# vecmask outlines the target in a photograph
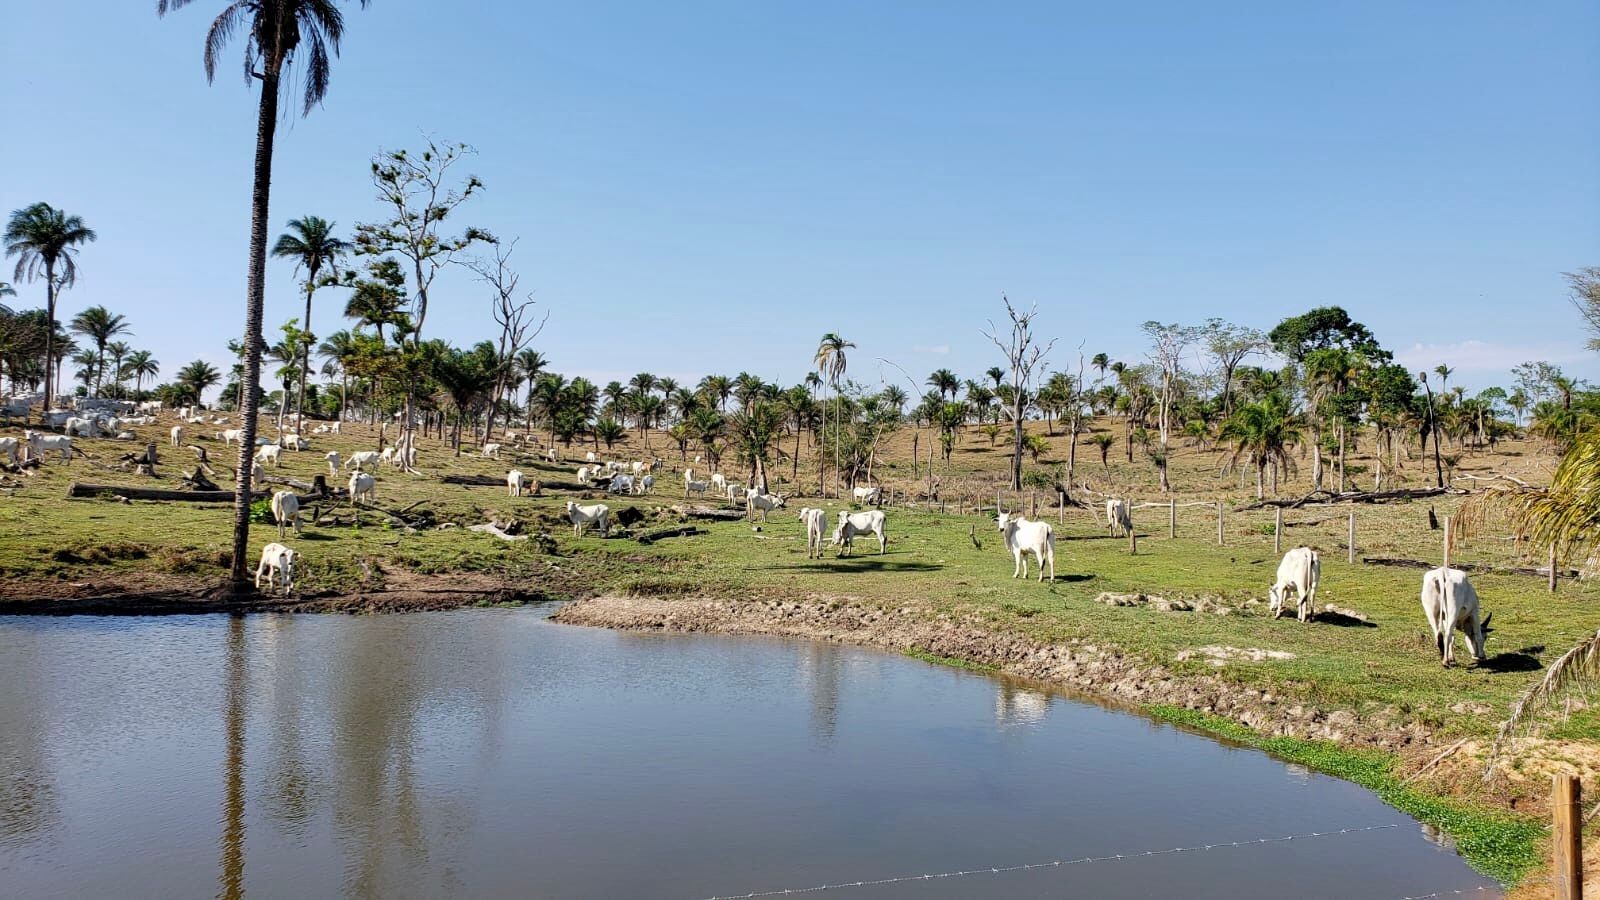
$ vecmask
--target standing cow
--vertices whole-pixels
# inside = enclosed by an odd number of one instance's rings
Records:
[[[1422,578],[1421,605],[1435,640],[1435,644],[1443,665],[1452,666],[1454,659],[1454,631],[1461,630],[1475,661],[1481,663],[1486,659],[1484,644],[1492,614],[1482,616],[1479,599],[1466,574],[1461,570],[1441,567],[1430,570]]]
[[[1275,581],[1270,590],[1269,610],[1274,619],[1281,617],[1287,593],[1292,587],[1297,595],[1297,617],[1300,622],[1309,622],[1314,612],[1314,600],[1320,576],[1320,559],[1315,551],[1307,547],[1298,547],[1286,552],[1278,567]]]

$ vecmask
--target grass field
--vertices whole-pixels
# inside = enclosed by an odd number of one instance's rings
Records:
[[[972,432],[940,475],[946,512],[927,505],[889,510],[889,553],[877,557],[860,541],[853,557],[809,560],[794,509],[806,504],[839,508],[839,502],[793,498],[760,530],[747,522],[698,522],[707,533],[645,545],[617,536],[575,538],[559,511],[571,493],[547,490],[539,498],[509,498],[505,488],[441,485],[445,473],[503,475],[513,465],[534,478],[571,481],[576,462],[549,467],[532,459],[456,457],[436,440],[423,441],[418,475],[380,473],[378,503],[391,510],[425,500],[443,522],[473,525],[492,515],[515,516],[554,540],[511,542],[457,528],[407,533],[369,512],[358,527],[311,528],[289,542],[304,555],[301,590],[353,591],[378,587],[397,573],[479,572],[559,596],[605,592],[737,598],[830,597],[955,617],[1045,641],[1092,643],[1164,668],[1177,676],[1207,674],[1295,703],[1421,726],[1433,748],[1465,736],[1477,747],[1492,736],[1508,705],[1555,656],[1600,626],[1600,595],[1586,582],[1566,581],[1551,595],[1541,577],[1476,573],[1472,579],[1494,620],[1486,666],[1440,667],[1418,607],[1420,570],[1346,563],[1346,516],[1354,508],[1360,555],[1439,560],[1443,534],[1429,527],[1428,510],[1450,516],[1460,497],[1380,505],[1316,506],[1286,511],[1284,546],[1310,545],[1323,555],[1320,601],[1359,613],[1369,621],[1303,623],[1268,618],[1263,603],[1276,566],[1271,510],[1233,511],[1253,498],[1253,485],[1221,471],[1219,453],[1182,447],[1171,463],[1176,502],[1223,501],[1229,508],[1220,547],[1214,507],[1180,507],[1176,537],[1169,537],[1166,508],[1136,510],[1137,552],[1107,534],[1091,511],[1047,505],[1040,515],[1059,520],[1056,582],[1016,581],[989,512],[956,509],[979,498],[992,507],[1005,455]],[[13,598],[42,583],[114,583],[151,573],[182,573],[200,583],[223,576],[231,511],[227,505],[63,499],[70,481],[172,487],[179,469],[193,468],[190,451],[165,446],[166,424],[145,429],[161,443],[163,480],[110,471],[103,464],[131,447],[105,440],[82,443],[93,459],[50,463],[0,502],[0,574]],[[1581,711],[1520,759],[1509,784],[1473,801],[1537,808],[1550,766],[1572,766],[1592,775],[1600,718]],[[1104,470],[1093,447],[1079,450],[1079,474],[1104,493],[1160,502],[1153,465],[1115,450]],[[676,448],[654,434],[651,448],[669,461],[652,498],[607,498],[614,511],[633,505],[647,515],[634,533],[677,520],[668,508],[683,499]],[[1493,455],[1461,456],[1456,472],[1504,472],[1536,482],[1555,462],[1532,444],[1515,442]],[[281,473],[307,479],[327,469],[321,453],[375,448],[377,434],[364,426],[347,426],[345,435],[314,440],[314,452],[284,452]],[[1213,599],[1232,612],[1170,612],[1092,602],[1103,592]],[[1460,541],[1454,561],[1490,565],[1528,564],[1501,535],[1478,534]],[[910,430],[888,443],[878,470],[891,488],[910,489]],[[1507,851],[1486,839],[1486,870],[1507,878],[1527,869],[1529,837]],[[1282,651],[1293,658],[1215,662],[1194,650],[1207,646]],[[603,458],[636,459],[644,453],[637,434]],[[1309,489],[1308,464],[1281,491],[1295,497]],[[252,532],[252,550],[276,538],[275,528],[260,524]],[[1419,459],[1401,473],[1413,487],[1427,482]],[[1065,457],[1065,437],[1057,437],[1041,466]],[[815,492],[815,471],[802,464],[800,483]],[[230,459],[219,442],[206,440],[216,461]],[[1026,495],[1005,497],[1006,503],[1031,503]]]

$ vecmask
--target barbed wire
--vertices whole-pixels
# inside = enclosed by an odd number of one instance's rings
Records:
[[[713,896],[706,900],[748,900],[756,898],[814,893],[833,890],[876,886],[906,882],[953,878],[984,874],[998,874],[1101,862],[1129,860],[1173,854],[1252,846],[1399,828],[1398,823],[1390,823],[1282,836],[1107,855],[1055,860],[1044,862],[980,868],[929,874],[907,875],[859,881],[830,883],[801,888],[779,889]]]
[[[1451,890],[1443,890],[1427,894],[1404,897],[1398,900],[1434,900],[1438,898],[1481,893],[1489,890],[1503,891],[1504,887],[1497,885],[1481,885],[1476,887]]]

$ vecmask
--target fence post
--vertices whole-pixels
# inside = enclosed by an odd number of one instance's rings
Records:
[[[1355,564],[1356,556],[1355,538],[1356,520],[1356,514],[1353,509],[1349,514],[1348,518],[1347,541],[1347,562],[1351,564]]]
[[[1058,524],[1064,524],[1065,496],[1064,492],[1058,492]]]
[[[1281,553],[1281,541],[1283,526],[1283,518],[1282,507],[1275,507],[1274,528],[1274,543],[1275,553]]]
[[[1557,560],[1555,546],[1552,541],[1548,556],[1549,569],[1548,578],[1548,588],[1549,592],[1554,593],[1557,588]]]
[[[1224,546],[1224,506],[1223,502],[1219,500],[1216,505],[1217,519],[1217,542],[1219,546]]]
[[[1136,555],[1137,551],[1137,546],[1136,529],[1130,527],[1128,530],[1130,547],[1130,555]]]
[[[1176,535],[1176,523],[1177,519],[1176,512],[1176,503],[1175,499],[1169,499],[1169,539],[1175,539]]]
[[[1443,531],[1444,535],[1443,546],[1443,567],[1449,569],[1451,560],[1452,524],[1452,518],[1446,515],[1443,519]]]
[[[1554,870],[1552,878],[1555,896],[1561,900],[1583,900],[1583,882],[1581,788],[1578,776],[1567,774],[1555,774],[1552,801],[1553,814]]]
[[[1030,500],[1030,517],[1036,519],[1038,511],[1038,492],[1036,488],[1031,491]]]

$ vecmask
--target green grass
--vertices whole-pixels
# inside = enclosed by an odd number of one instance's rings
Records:
[[[1240,744],[1257,748],[1281,759],[1361,785],[1398,810],[1449,835],[1464,858],[1478,871],[1505,884],[1514,884],[1542,863],[1541,846],[1547,831],[1542,824],[1530,818],[1472,806],[1457,800],[1431,795],[1406,784],[1393,774],[1395,758],[1388,754],[1347,749],[1330,743],[1283,737],[1267,737],[1229,719],[1194,710],[1152,704],[1144,709],[1153,717],[1166,722],[1217,735]]]
[[[998,670],[993,666],[959,658],[939,655],[917,648],[913,648],[902,651],[904,656],[933,664],[982,673],[993,673]]]

